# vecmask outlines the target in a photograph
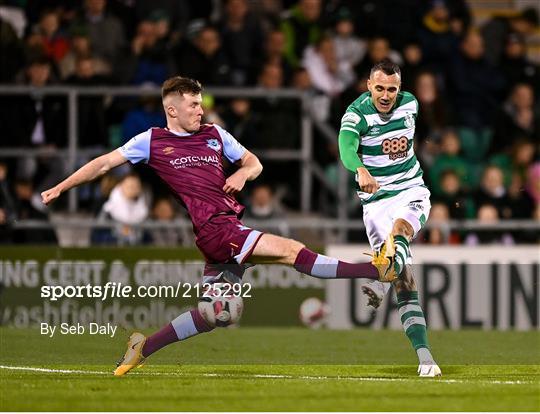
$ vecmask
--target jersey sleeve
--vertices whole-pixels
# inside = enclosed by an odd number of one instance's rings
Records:
[[[150,155],[150,151],[151,129],[139,134],[132,138],[122,146],[118,148],[121,154],[130,162],[134,164],[141,162],[148,163]]]
[[[233,163],[239,160],[245,153],[247,151],[245,147],[238,142],[231,134],[219,126],[218,125],[214,125],[220,135],[222,139],[223,145],[223,150],[224,154],[229,161]]]
[[[353,111],[347,111],[342,118],[338,141],[339,146],[340,158],[344,166],[350,171],[355,172],[359,168],[364,166],[357,152],[360,144],[361,136],[367,132],[367,124],[363,116]]]

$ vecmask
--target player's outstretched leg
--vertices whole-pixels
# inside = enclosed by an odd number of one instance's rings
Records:
[[[270,234],[264,233],[261,237],[250,258],[250,262],[257,263],[276,263],[294,266],[299,272],[319,278],[329,279],[338,278],[364,278],[389,282],[393,281],[396,277],[393,262],[387,258],[384,251],[375,254],[371,263],[351,263],[313,252],[297,241]]]
[[[419,302],[418,292],[412,274],[412,266],[406,265],[403,271],[402,278],[394,284],[397,293],[398,309],[403,328],[413,347],[416,352],[419,361],[418,374],[422,377],[433,377],[441,375],[441,371],[434,359],[431,353],[427,335],[427,326],[423,312]]]
[[[134,368],[141,366],[146,358],[160,349],[172,343],[186,339],[204,332],[212,331],[213,327],[208,324],[200,313],[198,309],[193,309],[180,315],[170,323],[157,332],[148,337],[136,332],[131,335],[128,343],[128,347],[123,357],[118,363],[117,367],[114,372],[114,376],[122,376]]]
[[[441,375],[441,371],[434,359],[431,353],[427,336],[427,326],[423,311],[420,305],[416,284],[413,276],[411,263],[412,259],[409,248],[409,240],[413,238],[414,231],[411,225],[406,221],[402,219],[398,219],[394,224],[392,233],[384,244],[389,245],[393,244],[395,239],[395,269],[400,271],[400,278],[393,282],[396,291],[398,304],[398,310],[404,330],[418,356],[419,361],[418,374],[422,377],[433,377]],[[401,241],[405,239],[406,243]]]

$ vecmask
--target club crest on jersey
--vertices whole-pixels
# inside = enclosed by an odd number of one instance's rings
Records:
[[[410,128],[414,127],[415,125],[415,123],[413,115],[409,113],[407,113],[404,119],[404,123],[405,127]]]
[[[208,139],[207,142],[207,146],[212,149],[216,151],[219,151],[221,148],[221,146],[218,140],[219,139]]]

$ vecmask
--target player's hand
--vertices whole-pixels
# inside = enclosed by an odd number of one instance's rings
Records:
[[[377,182],[372,176],[367,169],[362,167],[357,169],[357,180],[360,187],[361,191],[368,193],[373,194],[381,187]]]
[[[227,178],[223,189],[225,193],[233,195],[241,191],[243,188],[247,179],[243,173],[239,170]]]
[[[48,205],[55,200],[61,195],[61,190],[56,187],[54,187],[50,189],[42,192],[41,194],[42,198],[42,202],[46,205]]]

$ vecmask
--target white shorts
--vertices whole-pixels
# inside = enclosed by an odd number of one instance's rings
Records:
[[[396,196],[369,203],[363,206],[363,218],[370,245],[373,250],[378,250],[382,244],[391,232],[396,219],[400,218],[406,220],[414,228],[414,238],[427,221],[430,212],[431,204],[429,199],[430,195],[430,191],[425,187],[412,187],[412,188],[404,190]]]

